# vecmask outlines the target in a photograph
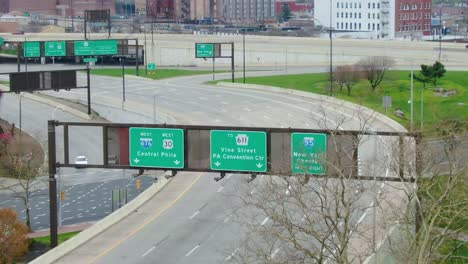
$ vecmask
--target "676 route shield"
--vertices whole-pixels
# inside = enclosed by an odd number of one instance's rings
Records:
[[[172,169],[183,169],[185,164],[184,157],[184,131],[181,129],[146,128],[130,128],[129,141],[130,166],[137,167],[163,168]]]

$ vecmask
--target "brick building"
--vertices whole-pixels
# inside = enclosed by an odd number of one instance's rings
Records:
[[[431,0],[354,0],[350,1],[344,0],[333,0],[329,1],[315,1],[315,8],[314,12],[316,21],[323,26],[333,28],[337,34],[344,33],[350,36],[357,36],[371,38],[419,38],[430,34]]]

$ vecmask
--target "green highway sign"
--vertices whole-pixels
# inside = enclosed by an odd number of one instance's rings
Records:
[[[171,169],[184,169],[184,133],[183,129],[146,128],[130,128],[129,139],[129,152],[130,166],[138,167],[166,168]]]
[[[45,42],[45,56],[48,57],[48,56],[53,57],[61,57],[66,56],[66,42],[64,41],[52,41],[48,42]]]
[[[41,57],[41,55],[40,42],[24,42],[23,51],[24,49],[24,57]]]
[[[266,132],[240,131],[216,130],[211,130],[210,135],[210,167],[213,170],[228,171],[267,172],[267,145]]]
[[[149,67],[146,69],[151,70],[156,70],[157,66],[156,67],[156,63],[148,63],[147,67]]]
[[[75,41],[75,56],[80,56],[101,55],[118,55],[118,40],[91,40],[89,41]]]
[[[85,58],[84,57],[83,62],[88,63],[93,63],[97,62],[97,58]]]
[[[212,43],[196,43],[196,58],[212,58],[214,55],[214,44]]]
[[[292,133],[291,140],[291,160],[292,170],[293,174],[311,174],[324,175],[326,172],[326,162],[327,140],[327,134],[305,133]]]
[[[0,46],[3,45],[4,45],[4,38],[2,37],[0,37]]]

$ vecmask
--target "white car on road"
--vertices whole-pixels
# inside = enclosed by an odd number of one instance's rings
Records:
[[[78,165],[87,165],[88,163],[88,158],[87,160],[86,156],[77,156],[75,159],[75,164]]]

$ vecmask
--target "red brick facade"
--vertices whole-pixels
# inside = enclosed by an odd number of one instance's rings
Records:
[[[431,8],[432,0],[395,0],[395,34],[398,36],[407,36],[415,34],[420,33],[425,36],[430,35],[431,31]]]

